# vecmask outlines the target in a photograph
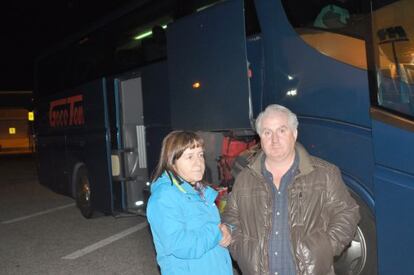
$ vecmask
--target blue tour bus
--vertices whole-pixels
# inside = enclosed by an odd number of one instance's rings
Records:
[[[410,13],[414,8],[414,1],[374,0],[360,1],[352,0],[312,1],[272,0],[221,1],[196,0],[176,5],[174,1],[160,1],[149,6],[144,0],[131,6],[56,47],[38,59],[35,72],[36,121],[36,141],[40,182],[58,192],[74,197],[83,215],[89,218],[97,211],[116,215],[122,213],[140,213],[145,206],[147,181],[157,161],[162,138],[172,129],[198,130],[206,139],[207,164],[211,179],[217,181],[215,158],[220,156],[220,142],[223,135],[253,135],[253,122],[258,113],[269,104],[276,103],[287,106],[297,114],[299,119],[299,140],[310,152],[339,166],[346,184],[359,204],[362,218],[354,239],[344,253],[334,261],[336,274],[410,274],[411,249],[414,245],[412,213],[414,209],[414,101],[414,20]]]

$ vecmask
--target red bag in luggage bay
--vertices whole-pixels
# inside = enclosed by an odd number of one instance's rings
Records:
[[[231,188],[234,181],[234,177],[231,173],[235,158],[243,152],[256,144],[256,139],[250,137],[248,138],[238,138],[229,136],[225,138],[224,136],[220,160],[219,158],[218,163],[220,178],[220,185],[222,186]]]

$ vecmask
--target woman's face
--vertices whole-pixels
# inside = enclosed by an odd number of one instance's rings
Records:
[[[176,160],[174,166],[175,170],[180,177],[186,181],[192,184],[202,180],[204,174],[205,168],[204,152],[201,147],[197,147],[192,149],[189,148],[185,150],[180,158]]]

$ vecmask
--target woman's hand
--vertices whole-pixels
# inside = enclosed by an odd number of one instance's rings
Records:
[[[230,245],[232,238],[231,239],[231,234],[227,226],[226,225],[221,223],[221,224],[218,225],[221,231],[223,237],[222,238],[219,243],[222,247],[228,247],[226,246]]]

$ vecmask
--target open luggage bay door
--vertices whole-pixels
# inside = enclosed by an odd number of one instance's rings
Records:
[[[201,11],[193,16],[180,19],[167,28],[168,54],[168,65],[170,81],[171,103],[171,119],[172,127],[176,129],[211,130],[250,128],[249,115],[250,107],[249,100],[248,63],[246,56],[246,40],[243,1],[236,0],[223,2]]]

